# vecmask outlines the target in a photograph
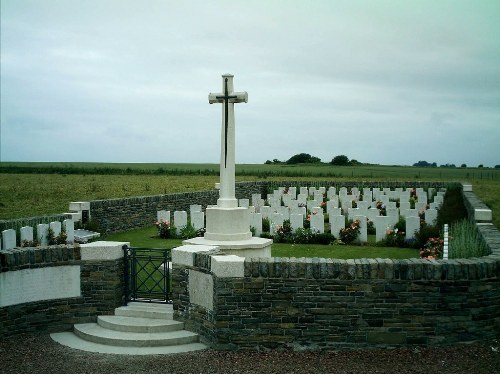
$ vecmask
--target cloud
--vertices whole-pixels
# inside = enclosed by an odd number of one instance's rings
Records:
[[[137,162],[219,162],[221,107],[208,104],[207,93],[221,90],[221,74],[229,72],[235,74],[235,90],[249,92],[249,103],[236,105],[237,162],[261,163],[268,159],[285,159],[304,151],[328,161],[339,153],[368,163],[411,164],[422,159],[439,163],[498,165],[500,81],[500,5],[494,2],[444,1],[393,2],[389,1],[326,1],[304,2],[276,1],[189,1],[175,2],[153,1],[21,1],[1,2],[1,160]]]

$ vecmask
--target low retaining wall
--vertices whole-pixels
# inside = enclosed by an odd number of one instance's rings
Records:
[[[202,334],[205,343],[216,349],[229,350],[254,350],[277,349],[296,350],[425,345],[439,345],[493,338],[500,333],[500,256],[492,256],[471,260],[432,261],[416,259],[408,260],[371,259],[352,260],[276,258],[264,259],[239,259],[232,256],[222,256],[216,251],[189,253],[191,261],[178,262],[176,254],[185,250],[181,247],[173,250],[173,300],[176,319],[185,321],[187,328]],[[201,299],[194,291],[202,286],[206,287]]]
[[[28,248],[20,248],[7,251],[0,251],[0,336],[7,336],[27,332],[48,332],[72,330],[74,323],[95,322],[98,315],[112,313],[115,308],[123,304],[123,256],[122,245],[127,243],[105,242],[97,242],[80,246],[59,246]]]

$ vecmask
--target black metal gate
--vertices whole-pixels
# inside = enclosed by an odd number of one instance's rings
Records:
[[[125,305],[130,301],[166,303],[171,303],[170,291],[171,249],[145,248],[133,248],[123,245],[125,266],[124,271],[125,283]]]

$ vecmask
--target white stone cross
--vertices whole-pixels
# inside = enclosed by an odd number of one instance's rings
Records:
[[[209,93],[209,103],[223,103],[221,141],[220,181],[220,196],[217,205],[224,208],[233,208],[239,206],[235,195],[235,131],[234,108],[234,103],[248,102],[248,96],[247,92],[233,92],[233,75],[229,74],[222,75],[223,81],[223,93]]]

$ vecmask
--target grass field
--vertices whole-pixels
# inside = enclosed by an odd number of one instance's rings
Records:
[[[87,163],[23,163],[1,162],[0,167],[0,220],[67,212],[69,202],[161,194],[212,189],[218,179],[218,164],[129,164]],[[345,180],[368,181],[454,181],[471,183],[475,192],[493,211],[494,224],[500,228],[500,170],[487,168],[424,168],[397,166],[375,166],[337,167],[325,164],[319,165],[236,165],[237,181],[274,180],[331,180],[337,182]]]

